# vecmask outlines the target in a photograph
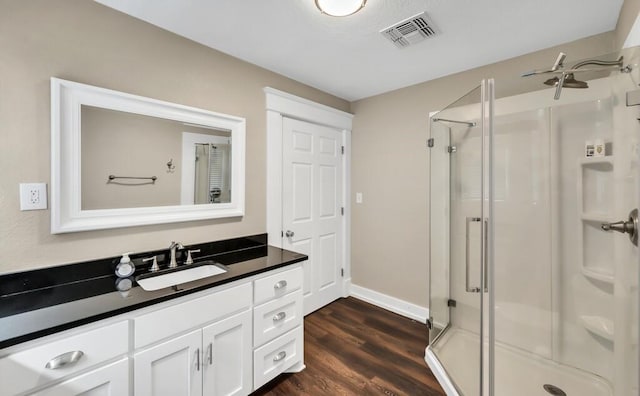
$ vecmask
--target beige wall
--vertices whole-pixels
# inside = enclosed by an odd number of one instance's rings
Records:
[[[614,33],[610,32],[533,53],[369,98],[352,103],[351,111],[355,114],[352,141],[352,192],[363,192],[363,204],[352,203],[352,283],[422,306],[428,306],[428,220],[429,151],[426,147],[428,118],[429,112],[437,111],[478,85],[482,78],[496,78],[497,97],[508,96],[536,89],[539,82],[518,77],[523,71],[549,66],[554,62],[560,50],[567,52],[569,60],[611,52],[613,48]]]
[[[349,103],[276,74],[212,50],[88,0],[0,0],[0,136],[0,166],[3,172],[0,182],[0,273],[110,256],[124,252],[165,248],[172,239],[188,244],[264,232],[266,228],[265,198],[266,190],[266,120],[263,87],[269,86],[343,110],[349,111]],[[19,182],[50,182],[50,99],[49,80],[52,76],[247,118],[246,214],[243,219],[215,220],[57,235],[50,235],[50,211],[19,211]]]

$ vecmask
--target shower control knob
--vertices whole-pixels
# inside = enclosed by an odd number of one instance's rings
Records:
[[[638,244],[638,209],[633,209],[629,214],[628,220],[624,221],[620,221],[612,223],[603,223],[600,228],[605,231],[616,231],[622,233],[627,233],[632,243],[637,246]]]

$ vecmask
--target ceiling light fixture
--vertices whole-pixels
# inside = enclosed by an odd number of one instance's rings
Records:
[[[357,12],[362,9],[365,5],[367,0],[315,0],[316,7],[323,13],[331,16],[340,17],[348,16],[353,14]]]

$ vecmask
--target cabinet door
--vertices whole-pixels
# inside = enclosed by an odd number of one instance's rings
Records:
[[[238,395],[248,395],[252,389],[252,311],[246,311],[229,318],[213,324],[203,329],[204,367],[204,390],[203,395],[207,396]]]
[[[201,330],[197,330],[147,349],[134,355],[134,392],[136,396],[200,396],[202,392],[202,370],[201,351],[202,335]]]
[[[32,394],[39,396],[69,396],[73,395],[92,396],[122,396],[129,395],[129,382],[128,359],[123,359],[116,362],[100,368],[72,378],[61,383]]]

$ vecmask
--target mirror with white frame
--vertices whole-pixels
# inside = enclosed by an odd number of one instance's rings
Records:
[[[51,183],[52,233],[58,233],[239,216],[244,215],[244,179],[245,119],[195,108],[59,79],[51,78],[52,109],[52,176]]]

